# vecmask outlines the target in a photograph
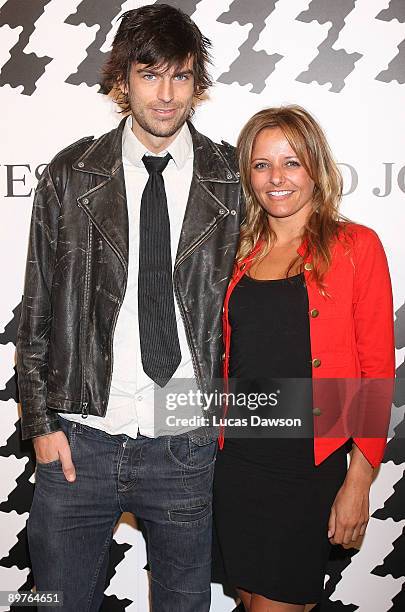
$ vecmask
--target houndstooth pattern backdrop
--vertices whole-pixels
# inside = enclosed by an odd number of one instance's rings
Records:
[[[403,612],[405,608],[405,420],[405,359],[405,280],[402,270],[405,253],[404,227],[405,159],[403,152],[405,93],[405,0],[180,0],[168,2],[186,11],[213,42],[213,75],[216,81],[209,98],[196,112],[195,126],[215,140],[225,139],[233,144],[242,125],[254,112],[266,106],[297,102],[312,111],[324,126],[345,178],[344,214],[377,230],[386,248],[393,280],[396,317],[397,382],[392,421],[393,434],[371,494],[371,519],[360,549],[335,546],[326,577],[321,612]],[[1,206],[0,243],[1,278],[0,339],[0,590],[27,589],[33,586],[25,529],[34,486],[34,463],[30,444],[20,442],[14,360],[33,190],[45,163],[61,148],[83,136],[102,133],[117,125],[119,118],[111,101],[99,92],[98,69],[106,58],[121,12],[152,2],[126,0],[0,0],[0,95],[1,115],[0,202]],[[125,515],[114,535],[103,612],[148,612],[148,585],[144,542],[133,517]],[[233,600],[224,595],[221,585],[213,585],[212,611],[227,612],[233,609]]]

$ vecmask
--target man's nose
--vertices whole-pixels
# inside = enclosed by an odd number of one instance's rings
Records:
[[[173,99],[174,95],[173,82],[171,78],[162,78],[159,84],[158,93],[158,99],[164,102],[169,102]]]

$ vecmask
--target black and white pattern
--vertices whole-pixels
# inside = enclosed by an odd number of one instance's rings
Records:
[[[356,187],[346,189],[343,213],[378,230],[386,249],[392,273],[396,309],[397,381],[392,420],[394,430],[380,472],[372,488],[370,524],[360,550],[335,547],[328,567],[324,597],[316,609],[325,612],[402,612],[405,608],[405,420],[405,286],[402,271],[405,244],[403,238],[403,200],[405,168],[401,115],[405,102],[405,6],[404,0],[250,0],[171,0],[171,4],[190,14],[213,43],[213,73],[216,83],[209,100],[196,114],[196,126],[214,138],[234,142],[243,122],[260,107],[295,101],[312,110],[325,126],[339,160],[344,159]],[[30,442],[21,442],[14,360],[32,195],[30,190],[36,183],[35,169],[52,157],[58,149],[84,135],[106,131],[118,123],[111,103],[100,93],[99,70],[105,60],[121,13],[146,3],[141,0],[104,1],[86,0],[0,0],[0,101],[3,111],[0,123],[5,142],[0,159],[0,182],[3,224],[7,229],[0,243],[3,265],[0,313],[0,517],[0,590],[32,588],[33,583],[26,540],[26,524],[34,487],[34,458]],[[103,612],[146,612],[148,597],[145,548],[142,536],[132,517],[127,515],[120,522],[113,540]],[[213,585],[213,612],[226,612],[233,609],[233,601],[223,595],[221,586]],[[392,172],[390,187],[377,188],[382,166]]]
[[[351,12],[355,10],[356,0],[311,0],[306,10],[297,12],[295,19],[307,23],[315,21],[320,24],[331,23],[326,37],[317,48],[307,70],[296,75],[296,79],[304,83],[316,82],[320,84],[331,83],[331,91],[339,93],[345,86],[345,79],[355,68],[356,63],[363,57],[362,53],[348,51],[335,44]],[[254,4],[238,0],[234,0],[225,12],[218,14],[213,9],[213,17],[219,22],[230,24],[237,22],[242,25],[248,24],[252,26],[246,39],[239,48],[239,54],[232,64],[229,71],[220,75],[218,81],[225,83],[252,83],[254,92],[259,93],[264,89],[266,80],[272,73],[283,56],[277,53],[268,55],[264,50],[256,51],[254,47],[271,14],[283,0],[254,0]],[[38,81],[53,58],[32,53],[27,54],[24,50],[35,28],[36,23],[53,0],[31,0],[28,4],[22,0],[7,0],[1,9],[0,26],[7,25],[13,28],[22,28],[17,42],[10,50],[11,57],[1,68],[0,85],[22,86],[24,95],[33,95]],[[76,85],[84,83],[90,86],[99,83],[99,70],[108,52],[102,50],[112,26],[127,4],[139,4],[116,0],[104,3],[102,8],[93,0],[82,0],[77,6],[76,10],[67,16],[64,23],[76,26],[97,26],[97,31],[92,42],[86,49],[86,57],[77,67],[77,71],[67,77],[66,82]],[[399,52],[390,62],[387,68],[374,77],[387,83],[394,80],[404,84],[405,66],[405,40],[398,45]],[[405,20],[405,6],[402,0],[391,0],[389,7],[375,15],[375,19],[386,21],[397,20],[403,24]],[[169,3],[192,15],[203,1],[189,0],[177,0]]]

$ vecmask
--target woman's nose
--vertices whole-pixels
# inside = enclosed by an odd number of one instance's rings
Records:
[[[269,180],[272,184],[276,185],[280,185],[283,183],[284,179],[284,175],[282,169],[282,168],[273,167],[270,172]]]

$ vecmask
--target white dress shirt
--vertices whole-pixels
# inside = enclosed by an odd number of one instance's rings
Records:
[[[129,115],[123,131],[122,150],[129,223],[129,252],[128,283],[117,321],[113,341],[113,372],[109,400],[105,418],[91,415],[85,418],[78,414],[58,413],[63,417],[103,430],[112,435],[123,433],[135,438],[139,432],[147,437],[154,437],[154,403],[153,382],[142,369],[138,317],[139,224],[141,197],[149,176],[141,158],[146,154],[151,154],[132,132],[132,117]],[[158,155],[164,156],[169,152],[172,158],[163,172],[170,223],[172,266],[174,264],[193,173],[193,146],[189,127],[185,123],[175,140],[163,151]],[[175,298],[175,307],[179,340],[182,357],[181,363],[173,376],[177,378],[194,378],[191,356],[182,319]],[[111,212],[112,218],[115,212],[112,208]]]

